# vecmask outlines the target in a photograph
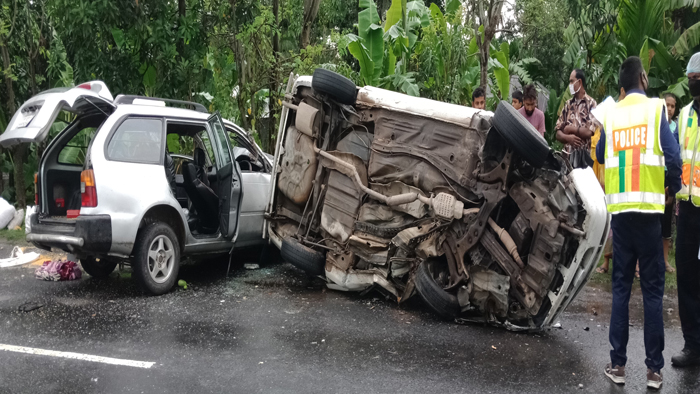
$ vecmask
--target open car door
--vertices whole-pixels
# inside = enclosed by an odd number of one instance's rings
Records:
[[[218,194],[219,198],[220,231],[223,237],[227,239],[233,239],[237,231],[238,219],[242,194],[241,176],[238,167],[232,157],[230,142],[221,117],[218,111],[208,118],[208,121],[213,149],[216,157]]]
[[[15,113],[4,132],[0,137],[0,146],[7,147],[21,143],[38,143],[43,141],[48,135],[52,125],[61,111],[67,111],[79,116],[92,112],[110,114],[114,111],[113,97],[104,83],[100,81],[92,81],[73,88],[55,88],[40,93],[26,101]]]

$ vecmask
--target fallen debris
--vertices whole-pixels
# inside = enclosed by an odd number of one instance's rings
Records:
[[[246,263],[245,265],[244,263],[244,268],[248,270],[256,270],[260,268],[259,264],[253,263]]]
[[[54,261],[48,260],[43,263],[42,267],[37,268],[35,272],[35,276],[37,279],[51,281],[57,281],[76,280],[82,278],[82,272],[75,262],[66,260],[56,260]]]
[[[560,322],[555,323],[552,327],[554,328],[561,329],[562,329],[562,326]]]
[[[184,288],[182,289],[187,290],[188,286],[187,287],[187,282],[184,280],[179,280],[178,282],[178,286]]]
[[[0,268],[3,268],[15,266],[31,263],[40,257],[39,253],[33,252],[28,253],[24,254],[22,250],[17,246],[15,246],[9,258],[4,259],[0,259]]]
[[[29,312],[40,308],[44,306],[44,304],[37,302],[33,301],[22,304],[18,307],[18,311],[25,312]]]

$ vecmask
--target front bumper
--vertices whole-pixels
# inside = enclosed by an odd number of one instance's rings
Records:
[[[69,219],[39,219],[38,214],[30,215],[31,233],[27,234],[26,240],[43,249],[58,248],[71,253],[107,254],[111,248],[112,240],[112,232],[111,217],[107,215],[83,215],[73,220]]]

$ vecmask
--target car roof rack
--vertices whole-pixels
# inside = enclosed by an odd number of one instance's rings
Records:
[[[133,104],[135,99],[142,100],[160,101],[165,103],[178,105],[191,106],[194,111],[205,113],[209,113],[205,106],[199,103],[188,101],[150,97],[134,95],[119,95],[115,98],[114,103],[115,105],[122,104]]]

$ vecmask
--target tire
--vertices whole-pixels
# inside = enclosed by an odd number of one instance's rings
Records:
[[[551,148],[547,144],[540,134],[518,111],[513,108],[511,104],[505,101],[501,101],[492,119],[492,124],[509,146],[523,159],[535,168],[541,168],[552,152]]]
[[[298,242],[296,239],[288,238],[283,240],[280,251],[282,259],[286,261],[310,275],[315,276],[324,276],[326,259],[324,254],[307,247]]]
[[[349,79],[335,72],[320,68],[318,68],[313,72],[312,85],[313,90],[319,93],[325,94],[338,103],[349,105],[354,105],[356,101],[357,91],[356,85]]]
[[[98,259],[92,256],[80,259],[80,263],[84,271],[90,275],[91,277],[100,279],[108,277],[114,270],[117,266],[117,262],[113,262],[106,259]]]
[[[174,231],[166,223],[156,222],[148,225],[139,232],[134,250],[134,258],[132,262],[133,275],[144,292],[156,295],[166,294],[173,287],[177,279],[179,269],[180,253],[179,242]]]
[[[433,272],[442,261],[435,259],[428,259],[421,264],[416,272],[414,279],[417,292],[430,309],[440,316],[446,319],[453,319],[459,315],[461,309],[457,297],[445,291],[437,282],[434,278]]]

